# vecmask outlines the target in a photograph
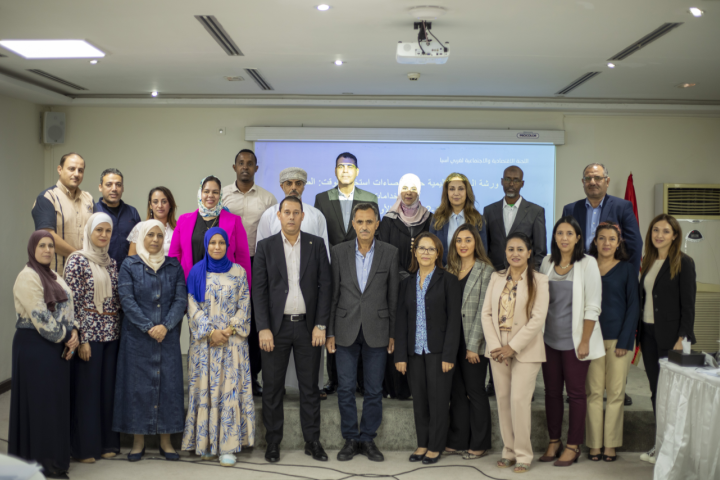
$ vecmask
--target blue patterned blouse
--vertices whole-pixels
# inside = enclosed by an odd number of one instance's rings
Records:
[[[431,353],[428,348],[427,335],[427,327],[425,305],[425,296],[432,277],[435,271],[435,268],[429,273],[425,279],[424,284],[421,284],[419,271],[416,277],[416,311],[417,309],[416,326],[415,353],[418,355]]]

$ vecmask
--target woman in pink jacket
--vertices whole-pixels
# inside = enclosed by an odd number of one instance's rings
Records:
[[[192,267],[205,256],[204,235],[210,228],[218,226],[227,232],[228,236],[227,257],[234,263],[240,264],[246,270],[249,286],[251,281],[251,267],[247,235],[240,217],[222,208],[221,201],[222,193],[220,180],[214,176],[208,176],[202,180],[198,195],[198,209],[193,212],[184,214],[179,217],[173,236],[168,256],[177,258],[183,268],[186,281]]]

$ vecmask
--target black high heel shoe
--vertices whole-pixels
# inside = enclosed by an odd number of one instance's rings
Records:
[[[169,461],[178,461],[180,457],[178,453],[177,452],[171,453],[166,452],[161,448],[163,447],[159,447],[159,451],[161,455],[162,455]]]
[[[422,462],[425,457],[425,454],[416,454],[414,453],[410,455],[409,460],[411,462]]]
[[[441,455],[439,454],[436,457],[432,458],[426,456],[426,454],[422,460],[422,464],[427,465],[434,464],[438,462],[440,458]]]
[[[136,462],[141,460],[145,453],[145,446],[142,451],[138,453],[128,453],[127,459],[131,462]]]

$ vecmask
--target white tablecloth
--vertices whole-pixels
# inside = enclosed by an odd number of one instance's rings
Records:
[[[656,406],[657,412],[656,461],[653,479],[713,480],[720,479],[720,377],[717,369],[681,367],[664,359],[660,361],[660,373],[658,385]]]

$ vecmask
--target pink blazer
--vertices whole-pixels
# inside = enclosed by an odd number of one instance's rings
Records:
[[[247,235],[240,217],[222,209],[219,217],[219,227],[227,231],[229,243],[227,250],[227,257],[233,262],[240,265],[246,270],[248,281],[248,287],[250,287],[252,274]],[[198,214],[198,209],[196,211],[184,214],[179,217],[171,242],[168,256],[177,258],[183,268],[186,281],[193,266],[192,243],[192,237]]]
[[[508,337],[508,343],[516,353],[515,358],[520,362],[546,362],[546,357],[543,333],[549,305],[549,290],[548,277],[541,273],[533,271],[536,288],[535,299],[529,320],[526,311],[528,296],[527,282],[525,274],[518,283],[513,325]],[[485,356],[492,359],[490,352],[497,348],[501,348],[499,322],[499,309],[500,297],[507,282],[507,274],[508,270],[502,273],[494,272],[490,280],[482,309],[482,321],[483,331],[486,343]]]

